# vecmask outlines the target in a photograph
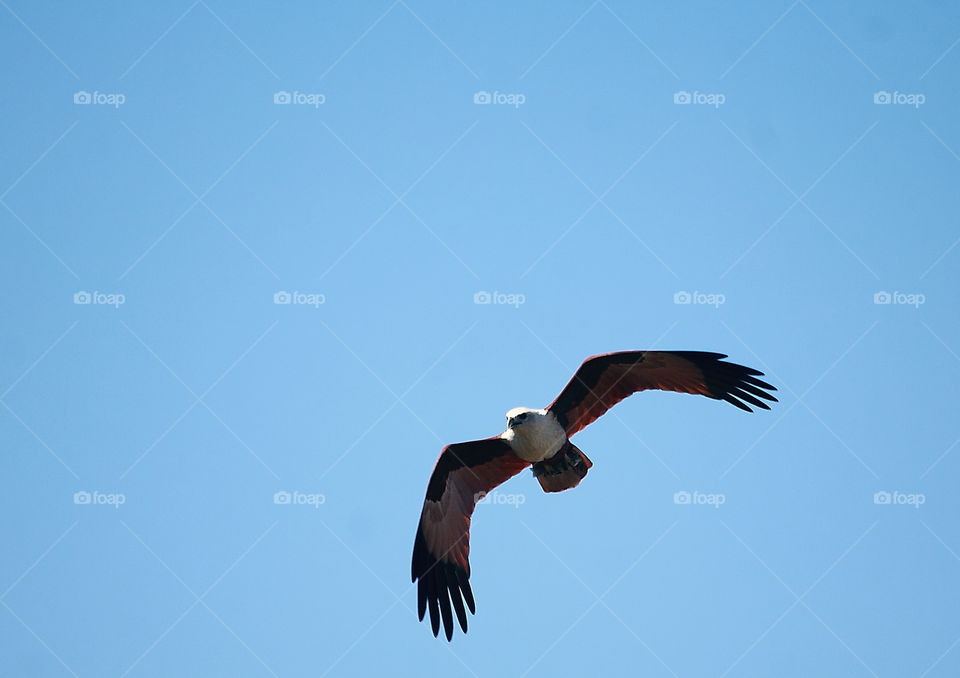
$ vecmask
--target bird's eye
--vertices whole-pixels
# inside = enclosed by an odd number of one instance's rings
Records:
[[[527,417],[527,413],[520,413],[522,414],[518,415],[518,419],[523,420]]]

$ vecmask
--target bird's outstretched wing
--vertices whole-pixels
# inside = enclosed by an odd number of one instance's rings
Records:
[[[475,614],[475,604],[469,581],[469,532],[472,514],[477,502],[484,494],[526,468],[529,464],[514,454],[508,443],[499,437],[447,445],[439,457],[429,482],[414,545],[411,574],[412,580],[418,583],[418,615],[421,622],[429,605],[432,630],[436,637],[442,619],[446,638],[451,640],[453,632],[452,606],[463,632],[467,632],[467,617],[463,602]]]
[[[571,380],[548,409],[553,412],[569,437],[584,428],[620,401],[638,391],[654,389],[703,395],[715,399],[722,399],[748,412],[752,411],[747,404],[764,409],[770,409],[761,399],[777,401],[769,392],[776,388],[757,378],[762,372],[736,364],[723,361],[725,354],[691,351],[630,351],[598,355],[585,360]]]

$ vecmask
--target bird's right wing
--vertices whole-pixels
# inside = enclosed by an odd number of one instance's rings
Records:
[[[421,622],[429,605],[432,630],[436,637],[442,619],[446,637],[449,641],[453,635],[452,605],[462,630],[467,631],[467,617],[463,602],[475,614],[475,604],[469,581],[469,533],[471,517],[477,502],[488,492],[527,467],[529,463],[515,455],[507,442],[497,437],[445,446],[439,458],[429,482],[414,545],[411,574],[412,580],[418,583],[418,615]]]

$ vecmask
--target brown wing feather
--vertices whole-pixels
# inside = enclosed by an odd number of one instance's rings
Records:
[[[454,612],[463,632],[467,632],[467,618],[464,602],[471,613],[475,613],[475,603],[470,585],[469,536],[471,517],[479,497],[526,468],[529,464],[515,455],[508,444],[500,437],[447,445],[440,455],[429,482],[414,545],[411,576],[418,585],[418,617],[422,621],[429,606],[433,634],[438,635],[441,619],[448,641],[452,638]]]
[[[554,413],[570,437],[595,420],[620,401],[636,392],[653,389],[702,395],[716,399],[722,399],[748,412],[752,411],[746,403],[764,409],[770,409],[760,398],[771,401],[777,401],[769,392],[777,389],[756,377],[764,373],[747,367],[723,361],[724,354],[691,351],[633,351],[599,355],[587,359],[548,409]]]

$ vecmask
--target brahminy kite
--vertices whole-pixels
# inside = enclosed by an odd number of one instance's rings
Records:
[[[418,584],[418,617],[422,621],[429,606],[433,635],[438,636],[441,620],[448,641],[452,639],[454,612],[462,632],[467,632],[467,608],[475,615],[475,603],[469,580],[469,531],[473,510],[486,493],[529,466],[545,492],[558,492],[577,486],[593,464],[569,439],[620,401],[637,392],[651,389],[696,394],[726,401],[747,412],[753,412],[747,404],[764,409],[771,409],[762,399],[775,402],[774,387],[758,378],[763,372],[721,360],[727,355],[693,351],[628,351],[599,355],[586,359],[556,399],[546,409],[514,408],[506,413],[507,429],[498,436],[444,446],[429,481],[413,549],[412,580]]]

